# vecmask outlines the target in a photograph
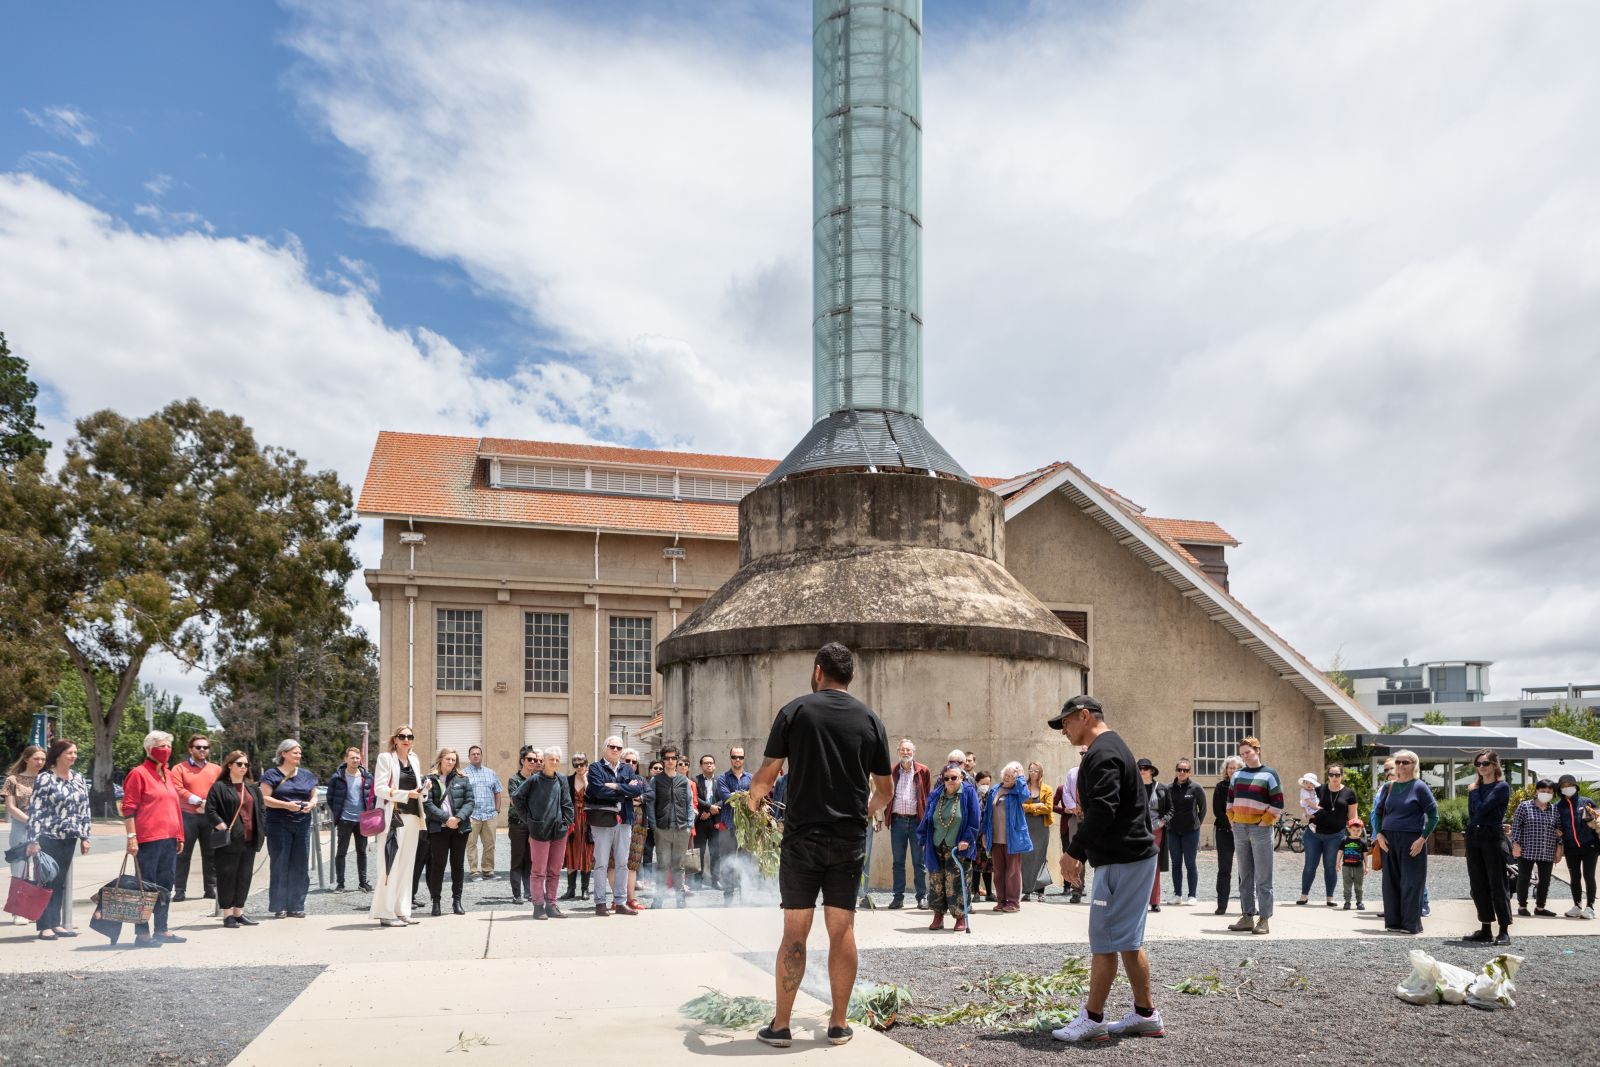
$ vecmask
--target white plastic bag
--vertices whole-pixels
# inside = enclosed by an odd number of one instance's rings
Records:
[[[1489,1010],[1515,1007],[1514,995],[1516,990],[1514,979],[1523,957],[1502,953],[1484,966],[1482,973],[1474,977],[1467,990],[1467,1004]]]
[[[1421,950],[1410,950],[1409,957],[1413,971],[1397,987],[1396,993],[1399,998],[1409,1003],[1421,1005],[1439,1003],[1438,963],[1432,956]]]
[[[1412,950],[1408,953],[1413,972],[1397,986],[1396,995],[1405,1002],[1421,1005],[1440,1003],[1451,1004],[1469,1003],[1481,1008],[1514,1007],[1514,975],[1523,958],[1504,954],[1487,963],[1481,973],[1475,974],[1460,967],[1437,960],[1423,950]]]

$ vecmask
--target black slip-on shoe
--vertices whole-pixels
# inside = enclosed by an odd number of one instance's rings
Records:
[[[853,1038],[853,1029],[848,1025],[837,1027],[829,1027],[827,1031],[827,1040],[834,1045],[842,1045],[847,1043]]]
[[[781,1029],[774,1029],[770,1022],[759,1031],[756,1038],[761,1042],[774,1047],[783,1048],[791,1047],[792,1042],[791,1030],[787,1028]]]

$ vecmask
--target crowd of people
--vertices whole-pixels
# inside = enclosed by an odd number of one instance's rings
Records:
[[[173,737],[155,730],[144,739],[146,759],[126,776],[122,806],[129,851],[144,882],[163,889],[150,929],[139,927],[134,944],[143,947],[184,940],[168,930],[168,903],[186,899],[193,856],[199,852],[202,890],[230,929],[257,925],[245,911],[256,857],[264,845],[269,855],[267,912],[277,919],[305,916],[313,807],[323,784],[335,843],[334,888],[343,893],[352,850],[357,888],[372,894],[370,916],[384,926],[409,926],[418,912],[443,915],[448,871],[450,912],[464,915],[464,881],[497,878],[495,829],[500,811],[507,812],[510,895],[540,920],[566,917],[563,906],[589,900],[596,916],[636,915],[649,908],[685,907],[691,894],[710,891],[731,903],[754,865],[741,859],[730,798],[751,788],[743,747],[731,747],[725,771],[703,753],[692,776],[689,757],[670,744],[646,762],[618,736],[607,737],[599,759],[527,746],[503,783],[474,744],[465,759],[448,746],[424,761],[410,726],[400,726],[369,770],[359,747],[350,747],[326,784],[303,765],[300,743],[286,738],[259,775],[241,750],[212,763],[207,735],[189,737],[184,758],[172,763]],[[931,909],[930,928],[964,930],[975,902],[1009,914],[1055,886],[1048,855],[1052,836],[1059,837],[1059,893],[1080,904],[1087,890],[1067,848],[1083,817],[1079,760],[1053,789],[1040,762],[1007,761],[996,778],[978,767],[975,751],[951,750],[937,771],[917,760],[915,741],[904,738],[890,774],[890,799],[870,828],[887,831],[892,867],[890,909]],[[1275,901],[1274,834],[1286,804],[1282,777],[1264,762],[1259,739],[1244,737],[1208,796],[1183,758],[1168,782],[1149,758],[1135,762],[1158,869],[1146,901],[1149,910],[1198,904],[1197,852],[1208,815],[1216,851],[1215,914],[1226,914],[1237,891],[1240,914],[1230,931],[1268,934]],[[1382,778],[1365,821],[1340,764],[1300,777],[1298,803],[1307,823],[1298,905],[1308,905],[1320,873],[1325,906],[1367,910],[1366,874],[1382,873],[1376,902],[1387,930],[1417,934],[1428,911],[1426,859],[1439,808],[1410,751],[1385,759]],[[1564,859],[1574,901],[1566,916],[1593,919],[1600,840],[1596,809],[1570,776],[1538,783],[1534,794],[1514,807],[1496,755],[1487,749],[1475,758],[1477,778],[1468,792],[1467,861],[1481,928],[1470,939],[1508,943],[1513,914],[1547,916],[1553,868]],[[89,795],[70,740],[24,750],[4,782],[13,876],[23,876],[31,856],[42,851],[54,862],[52,902],[36,925],[43,940],[74,936],[70,895],[72,856],[89,848]],[[763,804],[782,823],[786,778],[781,774]]]

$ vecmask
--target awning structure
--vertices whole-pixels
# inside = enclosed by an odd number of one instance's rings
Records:
[[[1484,748],[1495,750],[1508,779],[1526,785],[1541,777],[1555,778],[1568,772],[1583,781],[1596,781],[1595,768],[1600,768],[1600,753],[1581,739],[1543,728],[1487,728],[1414,724],[1401,732],[1390,734],[1359,733],[1347,752],[1371,762],[1373,778],[1376,783],[1382,759],[1402,750],[1413,751],[1423,765],[1443,767],[1441,787],[1446,798],[1457,794],[1458,765],[1463,765],[1469,779],[1475,755]]]

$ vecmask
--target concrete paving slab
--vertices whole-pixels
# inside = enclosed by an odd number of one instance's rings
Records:
[[[235,1067],[279,1067],[287,1047],[299,1066],[388,1067],[401,1049],[408,1063],[436,1063],[459,1047],[476,1064],[522,1064],[543,1050],[603,1049],[607,1060],[686,1064],[708,1056],[829,1056],[829,1064],[926,1064],[925,1060],[878,1033],[858,1027],[852,1043],[834,1048],[823,1039],[826,1010],[804,993],[796,1004],[796,1044],[784,1051],[757,1043],[752,1032],[726,1033],[682,1017],[677,1008],[708,985],[733,995],[771,996],[771,976],[736,957],[721,953],[678,953],[642,957],[605,955],[582,958],[453,962],[412,969],[399,962],[333,965],[234,1061]],[[436,997],[427,990],[458,990],[460,996]]]

